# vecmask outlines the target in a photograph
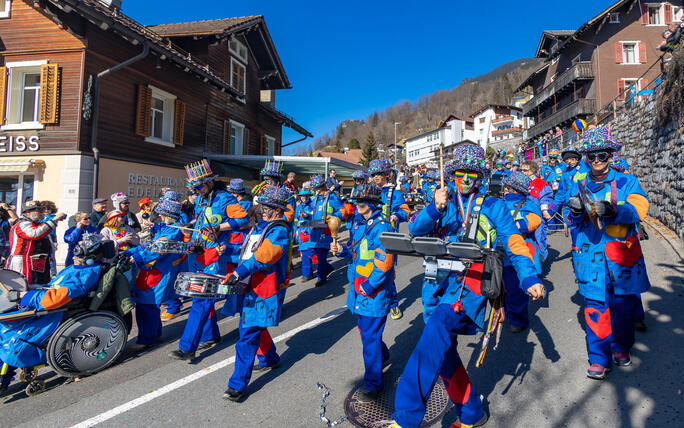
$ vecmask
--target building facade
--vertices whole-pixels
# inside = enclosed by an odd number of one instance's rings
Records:
[[[521,108],[510,105],[487,105],[471,115],[474,125],[475,134],[471,140],[476,142],[484,148],[490,147],[497,151],[502,150],[508,151],[513,149],[521,140],[523,130],[527,128],[529,119],[523,117]]]
[[[404,150],[406,157],[406,163],[410,166],[420,165],[432,162],[439,158],[439,148],[442,144],[444,154],[447,155],[453,152],[454,145],[466,139],[472,140],[474,133],[473,123],[472,119],[459,117],[451,115],[439,123],[437,128],[404,140]]]

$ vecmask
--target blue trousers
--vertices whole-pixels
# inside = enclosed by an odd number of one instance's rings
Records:
[[[314,276],[313,271],[313,264],[312,259],[317,252],[313,249],[308,249],[301,251],[301,264],[302,274],[304,277],[311,278]]]
[[[505,315],[511,325],[527,328],[529,325],[528,308],[529,302],[529,297],[520,287],[520,282],[515,269],[511,266],[506,266],[503,270],[503,276],[505,291]]]
[[[192,303],[186,324],[181,338],[179,342],[179,348],[187,352],[195,352],[200,342],[209,340],[220,337],[220,333],[217,322],[217,317],[214,308],[215,299],[211,298],[193,298]]]
[[[484,411],[480,397],[472,386],[468,375],[457,352],[457,334],[471,334],[477,327],[462,311],[456,312],[447,304],[440,304],[431,315],[415,348],[401,376],[395,395],[395,411],[392,418],[403,428],[418,428],[426,412],[425,404],[439,375],[443,379],[449,396],[454,403],[461,423],[471,425],[483,418]]]
[[[364,376],[364,385],[367,390],[374,391],[379,391],[383,389],[382,370],[383,361],[389,360],[389,351],[382,339],[382,335],[386,324],[386,316],[380,317],[376,317],[357,315],[357,323],[363,347],[363,355],[365,371]]]
[[[587,345],[589,364],[597,363],[608,368],[612,364],[612,352],[629,352],[634,342],[635,329],[634,324],[640,303],[639,295],[615,295],[612,289],[610,289],[605,302],[585,298],[585,306],[584,313]]]
[[[238,391],[244,391],[249,383],[251,378],[254,362],[254,358],[258,355],[258,351],[262,354],[259,358],[259,365],[271,365],[277,363],[280,359],[270,335],[265,327],[243,327],[241,322],[239,328],[239,339],[235,346],[236,357],[235,358],[235,368],[233,374],[229,379],[228,386]]]
[[[317,258],[318,262],[318,266],[316,274],[318,280],[326,280],[329,273],[333,271],[333,267],[328,263],[327,258],[330,249],[320,248],[316,248],[315,251]]]
[[[176,314],[180,312],[182,301],[180,297],[176,297],[174,298],[169,300],[165,302],[166,304],[166,312],[172,314]]]
[[[162,325],[160,317],[160,310],[158,305],[154,304],[146,304],[136,303],[136,322],[138,329],[137,344],[149,345],[156,344],[162,333]]]

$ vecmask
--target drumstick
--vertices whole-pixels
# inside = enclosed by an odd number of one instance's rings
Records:
[[[195,229],[181,226],[173,225],[167,225],[173,228],[182,229],[180,230],[194,231],[201,232],[201,230],[199,229]]]
[[[439,145],[440,151],[440,188],[444,188],[444,174],[443,155],[443,146],[440,142],[440,147]]]

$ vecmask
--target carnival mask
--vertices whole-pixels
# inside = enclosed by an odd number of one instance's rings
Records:
[[[456,170],[453,175],[455,183],[459,193],[464,195],[471,193],[478,188],[480,180],[480,176],[477,172],[470,171]]]

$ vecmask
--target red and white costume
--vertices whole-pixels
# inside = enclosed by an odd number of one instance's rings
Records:
[[[21,217],[17,223],[11,228],[10,235],[10,251],[5,268],[21,273],[27,278],[28,283],[47,284],[50,280],[50,275],[49,258],[51,251],[51,243],[48,236],[51,231],[56,227],[56,222],[50,220],[44,223],[35,223],[25,217]]]

